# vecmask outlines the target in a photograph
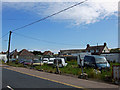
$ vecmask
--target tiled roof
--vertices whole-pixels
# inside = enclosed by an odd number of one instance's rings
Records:
[[[102,53],[106,53],[110,53],[108,52],[110,50],[108,48],[106,43],[104,43],[104,45],[91,46],[88,44],[87,45],[86,51],[91,52],[91,54],[96,54],[100,55]],[[103,51],[105,47],[108,49],[108,50],[107,52],[106,51],[104,52]],[[94,52],[91,51],[92,49],[93,51]]]
[[[98,50],[99,52],[97,53],[102,53],[103,50],[105,46],[103,45],[99,46],[90,46],[86,48],[87,51],[94,50]]]
[[[42,54],[45,55],[50,55],[48,54],[52,55],[54,54],[50,51],[46,51]]]
[[[21,52],[20,50],[19,55],[24,56],[34,56],[34,54],[25,49],[21,50]]]

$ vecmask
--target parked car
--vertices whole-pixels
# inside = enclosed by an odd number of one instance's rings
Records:
[[[33,60],[32,65],[34,66],[43,65],[42,61],[38,60]]]
[[[54,59],[56,58],[49,58],[48,63],[46,64],[51,65],[55,64],[54,63]]]
[[[66,62],[65,58],[57,58],[55,59],[54,60],[54,65],[56,65],[57,64],[57,60],[58,62],[58,66],[61,67],[67,66],[67,62]]]
[[[31,65],[32,64],[32,60],[26,60],[25,62],[24,60],[24,65]]]
[[[43,58],[42,61],[44,63],[48,63],[49,59],[47,58]]]
[[[87,67],[91,67],[101,69],[106,68],[110,68],[110,65],[104,56],[94,55],[86,55],[84,58],[84,66]]]

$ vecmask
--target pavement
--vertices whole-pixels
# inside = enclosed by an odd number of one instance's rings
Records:
[[[118,85],[109,84],[100,82],[92,81],[88,80],[80,79],[73,77],[68,76],[60,75],[49,73],[38,71],[30,69],[20,67],[16,67],[8,66],[5,65],[1,67],[3,67],[2,73],[3,85],[2,85],[4,89],[7,85],[10,85],[11,87],[18,88],[72,88],[89,89],[105,89],[103,90],[109,89],[114,90],[112,89],[117,90],[119,90],[120,89]]]

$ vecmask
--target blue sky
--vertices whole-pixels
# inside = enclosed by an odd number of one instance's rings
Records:
[[[116,11],[110,11],[105,14],[97,15],[99,14],[93,13],[93,16],[88,15],[88,16],[80,18],[77,14],[77,13],[72,15],[72,12],[70,15],[70,11],[66,11],[66,12],[59,15],[55,17],[50,18],[43,21],[30,26],[17,31],[14,33],[12,35],[11,50],[17,49],[20,50],[24,48],[30,50],[42,50],[40,51],[50,50],[54,52],[56,52],[62,49],[75,49],[86,48],[86,44],[95,45],[99,44],[100,45],[107,41],[108,48],[116,48],[118,45],[118,25],[117,16],[112,13]],[[30,3],[28,6],[24,7],[26,3],[22,3],[20,7],[19,4],[13,3],[3,3],[2,18],[2,31],[3,29],[2,35],[6,34],[9,30],[12,30],[24,25],[32,22],[39,19],[51,14],[52,14],[53,10],[53,9],[50,8],[55,8],[54,12],[62,9],[63,8],[68,7],[64,5],[64,7],[60,8],[54,6],[51,7],[49,3],[35,3],[35,6],[34,5]],[[7,51],[8,40],[8,36],[7,36],[2,39],[3,47],[3,51]],[[21,34],[35,38],[41,40],[35,40],[18,35],[16,34]],[[15,7],[14,5],[18,5],[18,8]],[[76,17],[72,16],[76,14]],[[37,8],[35,8],[36,5]],[[66,14],[65,16],[63,15]]]

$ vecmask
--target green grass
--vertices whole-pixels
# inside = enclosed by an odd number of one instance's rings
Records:
[[[68,64],[66,67],[60,68],[60,71],[63,73],[71,74],[76,75],[80,75],[78,74],[82,71],[80,70],[82,69],[78,68],[77,62],[73,61],[69,61],[67,62]]]
[[[24,65],[19,63],[13,62],[8,62],[10,63],[6,65],[8,65],[16,67],[24,67]]]
[[[45,64],[41,66],[35,66],[34,68],[38,70],[42,70],[50,72],[50,71],[55,72],[55,68],[52,67],[52,66]]]

